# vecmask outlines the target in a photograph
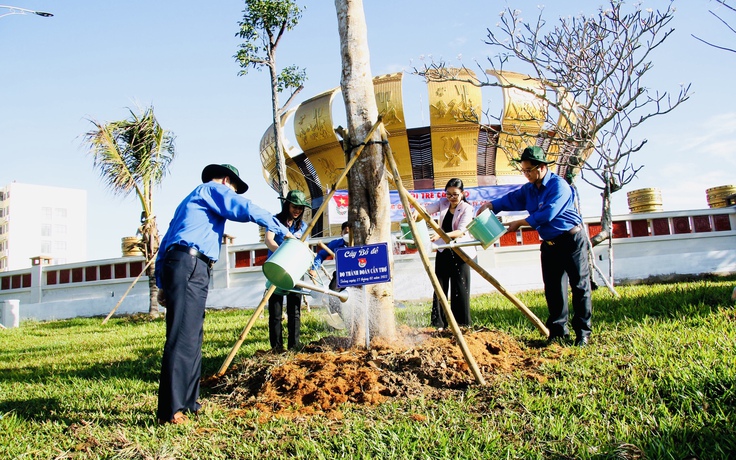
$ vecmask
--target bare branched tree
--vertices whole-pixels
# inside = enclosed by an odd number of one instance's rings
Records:
[[[736,34],[736,29],[723,17],[722,13],[718,12],[716,8],[716,11],[712,10],[708,11],[729,30],[731,34]],[[695,35],[691,35],[696,39],[706,44],[715,48],[727,51],[736,53],[736,49],[728,46],[720,45],[716,44],[712,42],[699,37]],[[728,3],[728,1],[724,0],[713,0],[718,4],[726,8],[727,12],[736,13],[736,8]]]
[[[668,113],[689,98],[689,84],[681,86],[676,96],[650,88],[644,78],[652,68],[651,54],[667,39],[674,29],[668,28],[674,12],[670,5],[662,11],[642,10],[638,5],[628,12],[624,11],[624,2],[611,0],[591,16],[580,15],[560,18],[557,24],[548,26],[541,10],[535,22],[525,22],[518,10],[508,9],[502,12],[496,28],[488,29],[486,43],[499,53],[487,59],[488,64],[477,64],[486,76],[485,81],[465,80],[481,86],[496,86],[524,93],[537,100],[544,110],[529,113],[529,121],[537,121],[545,127],[530,140],[540,145],[554,145],[559,153],[556,159],[571,185],[578,174],[584,181],[601,190],[602,200],[602,230],[593,240],[594,245],[604,241],[611,236],[611,195],[632,181],[641,167],[634,164],[633,154],[640,151],[647,141],[633,138],[632,132],[652,117]],[[529,87],[500,77],[492,82],[489,75],[502,75],[510,65],[526,69],[530,79],[542,89],[530,91]],[[416,72],[428,78],[449,73],[436,71],[445,68],[445,63],[432,63]],[[528,133],[515,129],[504,133],[530,141]],[[609,239],[610,273],[612,279],[612,249]],[[515,157],[519,152],[507,152]]]

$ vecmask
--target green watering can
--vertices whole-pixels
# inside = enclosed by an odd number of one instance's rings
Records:
[[[484,249],[486,249],[499,239],[502,235],[506,233],[506,229],[494,213],[488,209],[486,209],[472,220],[467,229],[470,234],[478,240]]]
[[[305,293],[294,288],[300,288],[323,293],[337,297],[344,303],[348,298],[348,291],[336,292],[324,287],[302,281],[301,279],[313,265],[314,254],[307,244],[295,238],[287,238],[273,253],[264,264],[262,269],[267,280],[281,290],[303,294]]]

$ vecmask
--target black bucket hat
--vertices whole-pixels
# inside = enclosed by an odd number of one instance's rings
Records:
[[[229,164],[210,164],[203,169],[201,177],[203,183],[208,182],[214,178],[226,177],[226,176],[230,178],[231,182],[236,188],[236,193],[241,194],[247,191],[249,187],[239,176],[238,169]]]

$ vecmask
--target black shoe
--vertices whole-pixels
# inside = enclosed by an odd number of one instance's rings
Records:
[[[588,344],[589,340],[588,336],[583,336],[585,337],[577,337],[574,343],[575,347],[586,347]]]
[[[294,352],[298,352],[303,350],[305,346],[303,343],[299,342],[297,342],[297,343],[288,347],[288,350]]]
[[[570,336],[566,334],[564,335],[552,335],[548,338],[547,343],[548,346],[553,344],[557,344],[561,346],[564,346],[569,344],[570,340]]]

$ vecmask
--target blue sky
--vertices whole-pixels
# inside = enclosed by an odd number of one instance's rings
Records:
[[[11,5],[55,14],[52,18],[23,15],[0,17],[0,185],[16,182],[85,189],[88,193],[89,259],[119,257],[121,238],[135,233],[140,209],[135,197],[114,197],[103,185],[80,141],[91,125],[88,120],[111,121],[128,117],[128,109],[153,105],[160,123],[176,135],[177,157],[156,196],[155,211],[163,233],[179,201],[199,182],[201,170],[208,163],[233,163],[251,188],[246,196],[273,213],[279,208],[276,194],[263,182],[257,146],[271,119],[268,74],[254,71],[240,78],[234,57],[239,41],[235,36],[244,5],[241,1],[202,2],[161,0],[157,1],[5,0]],[[735,183],[733,145],[736,134],[736,105],[732,83],[736,54],[710,48],[692,38],[693,34],[735,46],[736,40],[708,11],[719,6],[710,0],[675,0],[674,33],[652,57],[655,64],[647,83],[653,88],[677,93],[680,84],[692,83],[692,98],[672,113],[645,123],[635,135],[649,140],[634,161],[645,166],[630,186],[613,196],[613,213],[627,213],[626,191],[650,187],[661,188],[665,210],[707,208],[705,189]],[[458,0],[453,2],[429,0],[368,0],[364,1],[373,75],[407,71],[431,57],[471,67],[495,52],[483,43],[487,28],[494,28],[505,2]],[[308,80],[298,102],[339,85],[341,69],[336,15],[333,1],[310,1],[301,23],[282,40],[277,57],[281,65],[295,64],[307,69]],[[419,76],[404,76],[404,101],[408,127],[427,126],[426,89]],[[543,7],[548,22],[581,12],[591,14],[601,2],[557,0]],[[235,244],[257,241],[256,225],[228,223],[227,233],[236,236]],[[599,192],[582,186],[583,211],[586,216],[600,215]],[[527,19],[536,18],[540,2],[518,0],[511,2]],[[484,107],[498,113],[502,102],[500,93],[484,92]],[[657,9],[666,6],[667,0],[642,1],[644,7]],[[736,24],[736,15],[722,14]]]

